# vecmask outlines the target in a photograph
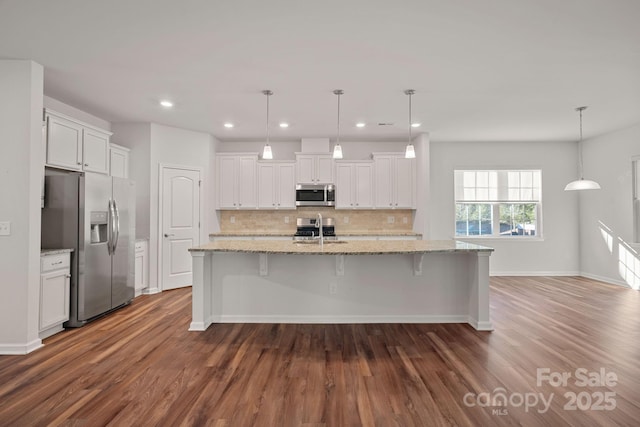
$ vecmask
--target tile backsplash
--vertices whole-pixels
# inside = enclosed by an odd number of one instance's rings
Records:
[[[250,231],[261,232],[289,232],[294,233],[296,229],[296,219],[300,217],[314,218],[318,212],[325,218],[334,218],[337,233],[343,232],[376,231],[395,231],[410,232],[413,228],[413,219],[414,211],[409,209],[385,210],[339,210],[327,207],[303,207],[292,210],[225,210],[217,211],[220,219],[220,232],[246,232]]]

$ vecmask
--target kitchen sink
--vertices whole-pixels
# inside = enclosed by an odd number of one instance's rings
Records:
[[[318,245],[320,244],[318,240],[296,240],[298,241],[293,241],[294,244],[301,244],[306,245],[304,244]],[[340,244],[347,243],[347,241],[343,240],[326,240],[325,239],[324,244]]]

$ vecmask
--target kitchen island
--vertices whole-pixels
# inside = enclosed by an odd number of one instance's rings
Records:
[[[192,318],[189,330],[203,331],[213,323],[467,323],[479,330],[492,330],[489,309],[489,257],[493,248],[452,240],[444,241],[410,240],[327,242],[323,244],[277,240],[228,240],[214,242],[190,249],[193,266]]]

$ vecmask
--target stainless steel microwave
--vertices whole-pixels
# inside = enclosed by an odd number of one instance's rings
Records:
[[[335,184],[296,184],[296,206],[335,206]]]

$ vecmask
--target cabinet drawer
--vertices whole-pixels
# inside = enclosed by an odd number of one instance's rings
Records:
[[[41,258],[41,272],[51,271],[64,268],[69,268],[70,264],[70,256],[68,253],[55,255],[45,256]]]

